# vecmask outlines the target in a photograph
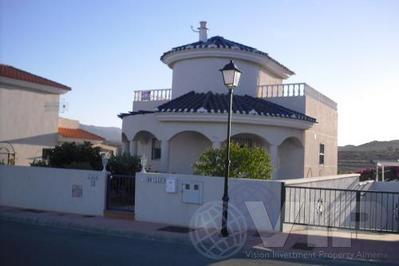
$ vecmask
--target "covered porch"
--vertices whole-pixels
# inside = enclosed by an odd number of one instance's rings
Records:
[[[132,154],[147,158],[147,170],[152,172],[186,174],[192,174],[194,170],[193,166],[203,152],[210,148],[220,148],[226,140],[226,125],[222,122],[209,122],[201,122],[197,120],[185,121],[173,121],[155,114],[148,114],[137,116],[131,116],[132,123],[141,127],[124,127],[123,138],[123,151]],[[237,143],[251,147],[261,147],[270,155],[273,169],[272,178],[277,179],[297,178],[304,176],[304,157],[303,130],[284,127],[280,127],[242,123],[233,123],[232,140]],[[144,121],[144,117],[151,117],[159,121],[146,127]]]

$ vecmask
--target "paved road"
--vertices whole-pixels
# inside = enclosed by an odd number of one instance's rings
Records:
[[[21,265],[25,266],[34,265],[44,266],[49,265],[72,265],[76,266],[81,265],[87,266],[94,265],[191,265],[261,265],[265,264],[272,265],[318,265],[327,263],[331,265],[332,261],[315,261],[303,262],[287,261],[255,260],[245,259],[245,253],[241,253],[242,258],[235,258],[222,261],[212,261],[201,256],[193,247],[176,243],[171,243],[153,240],[133,239],[92,234],[77,231],[51,228],[47,227],[0,221],[0,265],[10,266],[15,265]]]

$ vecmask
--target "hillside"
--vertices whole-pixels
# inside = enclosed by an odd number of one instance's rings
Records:
[[[121,129],[116,127],[107,127],[88,125],[80,124],[80,127],[83,129],[98,135],[106,139],[107,141],[108,142],[116,144],[121,144]]]
[[[361,169],[368,168],[372,168],[376,166],[370,161],[374,160],[378,160],[395,161],[399,159],[399,140],[393,140],[391,141],[374,141],[360,145],[356,146],[350,145],[339,147],[338,152],[338,169],[339,173],[343,173],[354,172]]]

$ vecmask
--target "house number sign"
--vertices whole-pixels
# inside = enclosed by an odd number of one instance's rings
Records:
[[[164,177],[148,177],[145,179],[147,183],[163,184],[167,181],[166,180]]]

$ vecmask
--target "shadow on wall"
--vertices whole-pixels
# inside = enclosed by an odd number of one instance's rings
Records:
[[[47,146],[51,146],[56,144],[58,140],[58,133],[49,133],[51,134],[46,134],[33,136],[24,138],[10,139],[1,140],[1,142],[8,142],[12,144],[21,144],[30,145]]]

